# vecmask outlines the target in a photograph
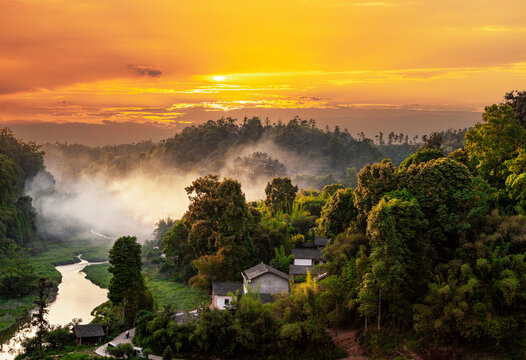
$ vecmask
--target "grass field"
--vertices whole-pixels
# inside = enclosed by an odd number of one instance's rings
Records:
[[[86,275],[86,278],[98,286],[102,288],[108,288],[109,281],[112,275],[108,272],[109,262],[104,264],[100,264],[90,265],[84,268],[83,271]]]
[[[148,285],[156,299],[159,310],[165,306],[171,306],[177,310],[184,310],[188,311],[194,309],[204,301],[208,301],[209,297],[208,294],[192,288],[184,284],[161,278],[155,270],[147,268],[145,272]],[[97,264],[86,267],[83,271],[87,274],[86,278],[102,288],[107,288],[111,275],[108,271],[109,264]]]

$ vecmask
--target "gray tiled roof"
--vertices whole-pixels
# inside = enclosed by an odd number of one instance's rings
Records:
[[[227,296],[230,292],[234,294],[235,294],[238,289],[241,294],[243,291],[243,287],[242,283],[238,282],[212,282],[212,288],[215,296],[216,295],[223,296]]]
[[[321,259],[322,257],[322,252],[320,249],[312,248],[294,248],[290,251],[294,256],[295,259]]]
[[[314,240],[314,244],[317,246],[326,246],[328,244],[329,240],[328,238],[322,237],[316,237]]]
[[[289,270],[289,274],[294,275],[306,275],[311,266],[294,265],[290,265]]]
[[[272,267],[261,262],[261,263],[248,269],[244,271],[243,272],[244,276],[247,280],[251,280],[260,276],[266,273],[270,273],[288,280],[288,275]]]
[[[105,334],[102,325],[98,324],[87,324],[85,325],[76,325],[73,329],[76,336],[81,338],[88,337],[101,337],[105,336]]]

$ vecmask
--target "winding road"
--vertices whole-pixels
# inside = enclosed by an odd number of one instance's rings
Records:
[[[113,344],[117,345],[123,343],[128,343],[132,344],[132,341],[134,337],[135,332],[135,328],[129,330],[129,336],[127,339],[124,332],[120,334],[111,341]],[[108,344],[107,343],[102,346],[96,349],[95,352],[97,355],[105,357],[110,357],[110,355],[106,352]],[[149,354],[148,359],[155,360],[162,360],[162,356],[150,355]]]

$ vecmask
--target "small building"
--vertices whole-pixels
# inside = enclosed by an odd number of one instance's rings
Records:
[[[73,330],[79,344],[94,343],[100,343],[105,335],[104,329],[103,329],[102,325],[98,324],[87,324],[83,325],[78,325],[74,326]]]
[[[294,248],[290,251],[294,256],[294,261],[293,265],[304,266],[313,266],[322,263],[322,253],[321,249],[315,248]]]
[[[284,292],[288,293],[290,292],[289,279],[288,275],[262,262],[261,263],[242,272],[244,293],[246,293],[250,290],[253,294],[280,294]]]
[[[231,298],[230,293],[235,295],[237,291],[241,295],[243,291],[243,284],[239,282],[212,282],[212,303],[210,307],[223,310],[230,302]]]
[[[294,248],[290,251],[294,256],[294,262],[290,265],[289,270],[289,274],[293,279],[299,276],[307,275],[308,271],[312,273],[312,267],[319,264],[323,263],[322,256],[322,249],[318,248]]]

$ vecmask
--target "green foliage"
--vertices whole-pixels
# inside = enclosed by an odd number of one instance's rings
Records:
[[[396,189],[396,168],[390,159],[385,159],[380,163],[376,163],[372,165],[366,165],[358,174],[358,185],[354,192],[355,204],[357,211],[357,227],[361,232],[365,232],[368,213],[386,193]]]
[[[27,295],[33,292],[36,279],[36,275],[33,267],[28,260],[24,250],[11,241],[4,241],[0,240],[0,292],[3,296],[10,297],[18,297]]]
[[[414,153],[403,161],[398,168],[398,172],[407,170],[411,165],[416,165],[423,162],[426,162],[431,160],[440,158],[445,156],[441,150],[426,148],[421,150]]]
[[[364,282],[359,294],[360,310],[364,315],[370,316],[375,315],[379,318],[378,325],[380,327],[381,307],[382,300],[388,307],[388,313],[394,323],[406,326],[411,314],[407,314],[414,296],[415,284],[418,284],[417,252],[420,246],[417,241],[427,224],[417,200],[402,192],[396,192],[383,198],[370,212],[367,222],[367,233],[370,238],[371,253],[370,257],[371,271],[364,276]],[[403,195],[398,198],[392,195]]]
[[[116,357],[124,357],[124,356],[128,359],[130,359],[133,355],[133,345],[129,343],[121,343],[114,347],[108,347],[107,350],[110,354]]]
[[[196,179],[186,190],[191,202],[183,220],[188,232],[188,241],[193,250],[196,259],[193,264],[199,273],[190,280],[195,286],[208,287],[211,281],[234,279],[238,277],[241,270],[250,265],[254,250],[254,246],[250,235],[255,231],[255,217],[247,204],[239,182],[232,179],[219,180],[218,176],[208,176]]]
[[[112,275],[108,270],[111,265],[107,263],[102,264],[95,264],[86,266],[82,271],[86,274],[86,278],[98,286],[102,288],[108,288]]]
[[[345,231],[350,226],[351,222],[355,221],[357,216],[357,211],[354,202],[354,194],[352,189],[349,188],[345,189],[339,189],[332,195],[330,200],[324,207],[322,211],[322,216],[320,222],[321,231],[328,237],[333,237]]]
[[[290,178],[282,178],[276,177],[271,180],[267,185],[265,189],[266,197],[265,203],[273,214],[280,211],[285,213],[289,213],[292,209],[292,205],[298,190],[297,186],[292,185]]]
[[[512,205],[515,212],[522,215],[526,215],[526,148],[522,148],[516,158],[507,161],[506,164],[508,168],[509,174],[506,180],[506,190],[510,199],[512,200]]]
[[[194,271],[190,264],[194,259],[194,254],[193,249],[189,243],[188,238],[188,230],[182,220],[180,220],[175,222],[175,223],[168,232],[164,235],[161,246],[163,252],[172,263],[174,266],[175,273],[178,274],[178,278],[182,281],[188,281],[189,278],[194,275]]]
[[[44,153],[38,149],[41,147],[32,142],[25,142],[19,139],[15,138],[13,132],[7,127],[0,129],[0,154],[4,155],[13,161],[23,171],[24,179],[33,177],[40,171],[44,169],[43,160]]]
[[[470,205],[469,199],[473,194],[473,179],[468,169],[463,165],[449,158],[440,158],[412,166],[397,176],[399,189],[405,188],[417,199],[422,211],[429,222],[430,229],[434,238],[435,249],[444,256],[450,256],[458,244],[453,241],[457,238],[457,233],[469,226],[465,223],[467,212],[466,207]],[[446,247],[441,246],[448,241],[452,243]],[[438,249],[435,247],[443,247]]]
[[[110,266],[108,270],[112,275],[108,287],[108,298],[114,306],[122,308],[122,323],[131,324],[133,321],[137,312],[144,309],[149,310],[153,309],[153,298],[145,283],[142,273],[141,248],[135,237],[125,236],[117,239],[109,253],[109,260]]]
[[[271,266],[277,269],[286,273],[288,272],[289,268],[291,262],[294,257],[294,255],[290,254],[291,255],[286,255],[284,246],[282,244],[281,246],[278,250],[278,248],[274,248],[275,253],[275,257],[270,262],[270,266]]]
[[[0,204],[5,204],[13,201],[13,198],[15,195],[16,188],[21,174],[21,169],[5,155],[0,154]]]
[[[465,146],[470,158],[475,162],[478,174],[480,175],[492,185],[502,187],[509,173],[507,168],[504,162],[516,157],[521,146],[524,146],[526,139],[526,130],[514,115],[513,108],[509,105],[494,105],[486,107],[482,123],[478,123],[470,130],[466,134]]]

